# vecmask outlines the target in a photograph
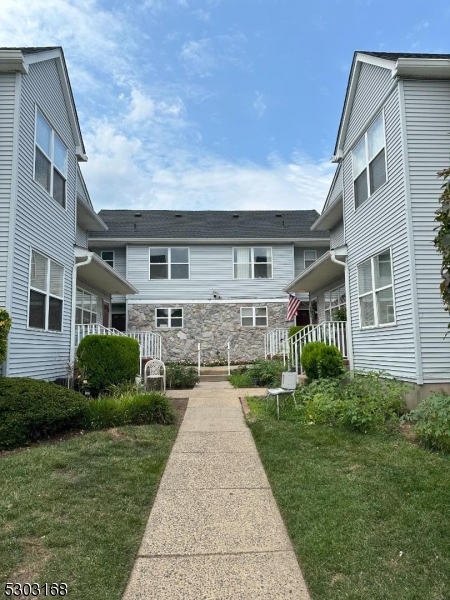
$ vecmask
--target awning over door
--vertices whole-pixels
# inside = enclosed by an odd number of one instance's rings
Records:
[[[109,295],[112,294],[118,294],[125,295],[138,293],[138,290],[126,279],[105,262],[95,253],[83,248],[75,247],[75,258],[76,264],[83,263],[77,269],[77,275],[87,283]]]
[[[309,292],[313,292],[326,285],[344,274],[344,265],[338,264],[332,261],[331,252],[335,253],[337,259],[345,261],[347,252],[345,247],[328,252],[323,255],[308,268],[299,275],[283,289],[287,293]]]

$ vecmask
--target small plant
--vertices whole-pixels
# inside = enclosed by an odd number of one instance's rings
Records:
[[[4,309],[0,308],[0,365],[3,363],[6,357],[7,347],[7,341],[12,322],[8,312]]]
[[[257,386],[268,387],[273,387],[281,385],[281,374],[285,369],[282,360],[260,360],[249,366],[239,369],[237,373],[233,373],[229,378],[230,383],[235,387],[253,387]]]
[[[422,444],[430,448],[447,452],[450,452],[450,396],[444,393],[434,393],[422,400],[418,407],[402,418],[405,421],[415,422],[415,430]]]
[[[344,369],[342,352],[335,346],[325,346],[320,349],[319,354],[318,366],[319,378],[333,378],[340,377],[343,373]]]
[[[320,375],[319,367],[320,355],[322,349],[327,347],[324,342],[310,342],[305,345],[302,350],[301,357],[301,363],[304,370],[309,380],[319,379]]]
[[[343,322],[347,321],[347,313],[346,308],[345,306],[340,308],[334,309],[333,314],[333,319],[334,321]]]
[[[197,369],[192,366],[188,366],[178,363],[166,363],[166,385],[168,389],[189,389],[194,387],[199,380]]]

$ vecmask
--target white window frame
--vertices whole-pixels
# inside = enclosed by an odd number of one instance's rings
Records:
[[[29,262],[28,297],[27,304],[27,329],[35,331],[45,331],[50,333],[61,334],[64,332],[64,309],[65,305],[64,296],[65,274],[65,267],[60,263],[52,259],[45,254],[30,247]],[[45,319],[44,328],[30,326],[29,322],[30,316],[30,291],[35,291],[35,292],[45,296]],[[47,260],[46,292],[31,285],[32,263],[33,252],[39,255]],[[51,297],[62,301],[61,314],[61,330],[49,329],[49,298]],[[63,269],[62,284],[62,289],[63,295],[59,296],[50,292],[50,269],[52,261],[54,263]]]
[[[101,257],[104,262],[105,262],[114,269],[115,267],[115,251],[111,250],[102,250],[101,253]],[[108,259],[103,258],[103,254],[107,252],[110,253],[112,253],[113,257],[112,259]],[[112,264],[111,266],[110,261],[112,260]]]
[[[241,327],[247,327],[268,328],[268,315],[267,306],[246,306],[244,307],[240,307],[240,321]],[[256,325],[256,309],[265,309],[266,313],[265,317],[266,319],[266,325]],[[252,318],[252,325],[244,325],[242,319],[244,318]],[[251,317],[248,315],[243,316],[243,312],[244,308],[246,310],[251,309],[252,313]],[[259,314],[257,318],[262,318]]]
[[[155,310],[155,329],[180,329],[184,328],[184,309],[180,305],[175,307],[157,307]],[[182,322],[181,326],[172,326],[172,318],[179,319],[180,317],[172,317],[172,310],[181,310],[181,318]],[[158,317],[158,310],[168,310],[168,317]],[[158,324],[159,319],[168,319],[168,326],[159,326]]]
[[[42,110],[35,104],[35,119],[34,142],[33,171],[33,179],[36,184],[49,195],[62,210],[67,211],[67,188],[68,156],[68,148],[49,121]],[[36,178],[36,151],[37,147],[50,163],[50,190],[47,190]],[[50,151],[52,156],[49,156],[45,150],[38,145],[37,138],[37,122],[38,112],[46,122],[51,130]],[[55,135],[61,143],[66,149],[66,173],[62,173],[60,169],[54,164],[54,141]],[[54,169],[65,180],[64,191],[64,202],[62,206],[53,196]]]
[[[303,254],[304,260],[304,271],[317,261],[317,250],[312,250],[306,249]],[[306,258],[306,254],[307,252],[314,253],[314,259],[308,259]],[[306,263],[307,261],[311,263],[307,268]]]
[[[360,208],[375,194],[382,188],[385,186],[389,179],[388,175],[386,131],[384,110],[382,110],[373,120],[367,128],[363,135],[358,139],[357,143],[353,146],[352,153],[352,167],[353,189],[354,211],[358,210]],[[366,161],[365,165],[368,194],[367,198],[357,206],[356,202],[355,185],[356,179],[361,175],[362,171],[355,176],[353,152],[364,138],[365,156]],[[378,154],[369,161],[369,156],[368,133],[372,126],[380,116],[382,117],[384,141],[383,149],[378,152]],[[384,183],[375,190],[376,191],[371,192],[370,185],[370,165],[381,152],[384,149],[385,167],[386,179]]]
[[[82,301],[81,308],[77,303],[75,298],[76,309],[80,309],[82,317],[81,319],[81,323],[77,323],[75,318],[75,325],[85,325],[83,317],[84,312],[88,312],[91,316],[89,324],[99,323],[99,316],[98,311],[99,303],[99,299],[97,295],[82,288],[76,287],[76,292],[82,292]],[[92,298],[95,297],[96,299],[97,311],[89,310],[84,310],[84,294],[90,295],[91,299],[90,305],[92,310]],[[95,314],[96,320],[92,322],[92,315]]]
[[[186,281],[190,280],[190,247],[184,246],[175,246],[171,247],[165,246],[150,246],[148,253],[148,259],[149,263],[148,274],[149,281],[165,281],[169,280],[180,281]],[[152,263],[155,265],[163,265],[167,264],[168,268],[168,278],[151,278],[151,269],[150,254],[151,250],[156,248],[167,249],[168,251],[168,263]],[[171,257],[172,253],[172,249],[187,249],[188,253],[188,263],[172,263]],[[172,264],[178,265],[179,264],[188,264],[188,278],[172,278]]]
[[[357,266],[357,284],[358,298],[359,320],[360,329],[365,330],[370,329],[391,327],[396,326],[397,322],[396,319],[395,292],[394,281],[392,248],[389,247],[359,262]],[[378,256],[389,251],[390,255],[391,279],[391,284],[377,288],[375,286],[375,274],[374,261]],[[379,292],[392,287],[392,297],[394,321],[387,323],[379,323],[378,307],[376,294]],[[369,260],[371,263],[371,276],[372,290],[362,294],[359,293],[359,266]],[[371,295],[374,309],[374,325],[362,325],[361,298]]]
[[[324,313],[326,322],[334,322],[333,315],[334,311],[342,308],[346,308],[346,300],[342,301],[342,296],[340,292],[342,289],[344,292],[344,299],[346,294],[345,289],[345,284],[343,284],[325,292],[324,295]],[[331,302],[333,293],[337,293],[337,301],[338,299],[337,305],[331,306]],[[329,308],[327,308],[327,300],[328,304]],[[329,313],[329,320],[327,313]]]
[[[269,246],[256,246],[252,247],[246,246],[234,246],[232,249],[232,270],[234,280],[259,280],[261,279],[266,280],[273,279],[274,275],[273,247]],[[250,249],[250,263],[244,263],[251,265],[251,277],[247,278],[235,277],[235,265],[244,264],[235,262],[234,258],[235,254],[235,250],[239,249]],[[260,249],[270,250],[270,262],[264,263],[255,263],[254,254],[255,248],[262,248]],[[271,276],[266,278],[255,278],[255,264],[266,264],[271,266]]]

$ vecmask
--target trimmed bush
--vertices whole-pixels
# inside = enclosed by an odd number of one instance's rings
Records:
[[[82,370],[92,392],[95,395],[111,386],[133,380],[140,369],[139,363],[140,359],[139,344],[137,340],[124,336],[94,335],[88,335],[81,340],[77,350],[78,365]]]
[[[0,365],[3,363],[6,357],[7,347],[7,341],[12,322],[8,312],[4,309],[0,309]]]
[[[403,420],[415,422],[415,430],[418,435],[420,442],[425,446],[440,451],[450,452],[450,396],[444,393],[434,393],[422,400],[418,407],[403,417]]]
[[[335,346],[326,346],[320,349],[319,354],[318,370],[320,378],[333,378],[340,377],[344,371],[343,356],[339,349]]]
[[[0,381],[0,449],[13,448],[52,434],[81,427],[84,421],[87,405],[87,401],[85,397],[78,393],[49,382],[24,378],[8,378],[2,377]]]
[[[85,427],[89,429],[98,429],[122,426],[127,425],[139,425],[156,423],[159,424],[169,424],[174,422],[174,413],[173,408],[168,398],[163,394],[157,392],[147,393],[133,393],[129,392],[116,396],[104,396],[90,401],[88,405],[85,421]]]
[[[199,380],[197,368],[193,366],[188,366],[177,363],[166,363],[166,387],[169,389],[192,389]]]
[[[310,342],[305,345],[302,349],[301,358],[301,363],[304,370],[309,380],[318,379],[320,376],[319,365],[321,350],[327,347],[324,342]]]

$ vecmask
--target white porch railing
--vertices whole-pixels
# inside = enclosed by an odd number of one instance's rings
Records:
[[[267,332],[264,337],[264,346],[265,358],[272,357],[276,355],[283,354],[286,350],[285,342],[287,341],[288,337],[289,329],[277,328]]]
[[[151,332],[122,332],[114,328],[108,328],[98,323],[93,324],[75,325],[75,349],[86,335],[118,335],[132,338],[138,341],[140,348],[140,359],[155,358],[161,359],[161,337],[159,334]]]
[[[197,368],[198,374],[200,377],[201,373],[202,351],[202,347],[201,342],[198,342],[197,349]],[[228,375],[231,375],[231,344],[229,339],[227,342],[227,363]]]
[[[344,358],[347,358],[347,343],[346,334],[347,322],[325,322],[318,325],[310,325],[301,330],[291,337],[286,340],[282,354],[283,354],[285,365],[287,361],[288,368],[294,367],[297,373],[302,373],[301,360],[301,355],[303,347],[310,342],[320,341],[330,345],[336,346],[341,352]]]

